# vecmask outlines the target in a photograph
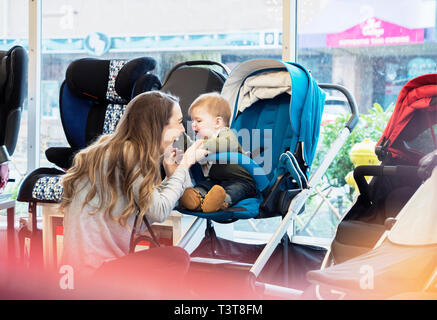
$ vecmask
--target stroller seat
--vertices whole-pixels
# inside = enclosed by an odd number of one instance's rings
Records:
[[[337,235],[331,244],[331,251],[337,263],[343,262],[353,257],[363,254],[373,248],[382,235],[386,230],[384,225],[374,224],[358,221],[345,221],[339,225],[337,229]]]
[[[269,217],[286,214],[292,197],[305,187],[305,183],[308,179],[319,133],[321,116],[323,109],[325,95],[314,82],[306,69],[297,64],[263,59],[249,61],[244,63],[234,70],[222,90],[222,95],[230,102],[233,114],[231,128],[236,134],[244,151],[248,151],[249,155],[236,153],[223,153],[208,155],[207,160],[217,163],[234,163],[240,165],[252,175],[256,183],[258,191],[258,197],[243,200],[226,210],[212,213],[194,212],[182,209],[177,209],[183,213],[197,216],[218,222],[224,222],[237,219],[246,219],[258,217]],[[247,79],[259,75],[275,77],[278,72],[285,73],[288,78],[290,93],[284,92],[271,97],[264,97],[247,106],[242,107],[243,98],[239,95]],[[282,203],[277,202],[282,195]],[[266,64],[272,67],[267,69]]]
[[[275,149],[271,145],[264,145],[264,131],[260,128],[264,128],[269,125],[268,129],[272,135],[269,139],[283,145],[276,149],[286,151],[290,142],[291,136],[286,137],[288,131],[290,135],[289,124],[289,119],[290,95],[285,93],[277,97],[260,101],[251,106],[246,112],[251,113],[244,118],[250,120],[240,120],[239,116],[232,126],[232,128],[236,133],[242,126],[251,133],[252,127],[258,128],[260,136],[259,143],[257,147],[254,141],[249,141],[254,146],[247,146],[247,150],[263,149],[265,153]],[[253,159],[245,155],[238,153],[219,153],[206,157],[211,161],[219,163],[237,163],[250,173],[254,179],[260,195],[269,185],[270,183],[269,177],[273,176],[273,167],[269,174],[265,174],[264,170],[256,161],[263,153]],[[208,213],[198,212],[194,213],[180,208],[181,212],[216,221],[226,221],[232,219],[246,219],[253,218],[259,215],[259,208],[263,200],[261,195],[256,198],[251,198],[245,199],[236,204],[231,210]],[[248,143],[241,141],[243,137],[239,136],[240,144]],[[279,157],[278,151],[272,157]]]
[[[380,238],[390,225],[385,223],[390,218],[395,218],[405,204],[414,193],[416,189],[413,187],[400,187],[395,189],[381,199],[379,204],[376,204],[369,208],[368,207],[360,208],[356,205],[351,211],[352,214],[340,223],[337,228],[336,234],[331,244],[331,252],[335,263],[340,263],[369,251],[375,246]],[[356,202],[364,200],[360,199]]]

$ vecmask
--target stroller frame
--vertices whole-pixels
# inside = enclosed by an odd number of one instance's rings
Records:
[[[320,89],[335,90],[341,92],[346,98],[350,107],[351,116],[338,138],[334,141],[319,167],[310,177],[307,187],[297,194],[292,200],[287,211],[280,224],[250,269],[249,272],[257,278],[265,266],[272,255],[275,249],[284,237],[287,237],[287,230],[303,207],[306,201],[311,195],[313,190],[321,180],[324,174],[358,122],[359,116],[358,109],[355,100],[352,95],[345,87],[335,84],[318,83]],[[303,291],[257,281],[255,286],[263,288],[265,294],[281,297],[300,296]],[[203,218],[196,217],[192,224],[181,238],[177,245],[183,248],[187,247],[201,226]],[[285,265],[285,271],[289,267]]]
[[[426,282],[423,286],[422,290],[424,293],[429,292],[433,289],[435,290],[437,283],[437,265]],[[389,241],[388,238],[392,228],[388,228],[381,236],[377,242],[373,247],[372,250],[374,250],[382,246],[385,241]],[[339,296],[340,300],[347,294],[347,290],[341,287],[335,286],[330,286],[331,290],[330,292]],[[320,292],[321,284],[315,284],[315,293],[318,300],[325,300]],[[331,254],[330,249],[326,255],[320,270],[326,269]],[[412,166],[404,166],[404,168],[411,172],[415,172],[420,176],[420,168]],[[394,221],[402,220],[403,216],[407,214],[407,211],[401,211]],[[397,166],[385,166],[389,170],[394,168]],[[364,167],[372,167],[376,168],[379,166],[361,166]],[[416,193],[422,189],[419,187]],[[286,295],[290,295],[289,291]]]

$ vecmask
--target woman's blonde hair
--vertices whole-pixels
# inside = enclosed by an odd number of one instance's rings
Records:
[[[83,185],[83,181],[90,186],[84,202],[82,208],[97,196],[100,203],[93,213],[102,210],[124,226],[131,214],[135,213],[138,205],[139,211],[139,218],[137,222],[141,222],[150,205],[153,188],[161,182],[160,166],[162,153],[160,149],[164,126],[168,124],[175,104],[179,101],[173,96],[156,91],[139,94],[126,106],[126,110],[113,134],[102,136],[94,143],[77,153],[73,161],[73,165],[62,178],[63,190],[63,198],[61,204],[62,209],[69,206],[78,192],[78,186]],[[128,205],[115,218],[112,213],[119,197],[118,190],[128,199]],[[134,197],[133,183],[138,177],[142,177],[139,190],[138,202],[136,204]]]

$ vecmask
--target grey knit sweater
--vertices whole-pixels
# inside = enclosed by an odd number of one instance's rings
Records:
[[[88,181],[81,181],[78,185],[79,192],[65,212],[64,227],[63,265],[71,265],[76,275],[83,276],[89,276],[106,261],[118,258],[128,254],[130,238],[135,217],[133,213],[128,220],[125,228],[102,212],[90,214],[93,210],[92,206],[96,207],[99,202],[97,195],[82,210],[82,205],[89,190]],[[159,186],[154,189],[151,204],[146,216],[150,224],[157,222],[162,222],[170,215],[178,200],[182,195],[185,188],[191,186],[190,174],[184,166],[179,166],[170,178],[166,178]],[[128,203],[126,197],[121,195],[121,191],[118,192],[120,196],[112,213],[115,218],[119,216]],[[139,177],[134,183],[134,192],[137,197],[140,184],[143,178]]]

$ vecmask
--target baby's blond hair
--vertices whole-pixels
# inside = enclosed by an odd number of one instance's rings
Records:
[[[206,110],[210,114],[215,117],[222,117],[224,122],[225,126],[229,126],[231,114],[231,110],[229,102],[225,99],[217,92],[211,93],[206,93],[199,96],[191,105],[188,110],[189,114],[196,108],[202,108]]]

